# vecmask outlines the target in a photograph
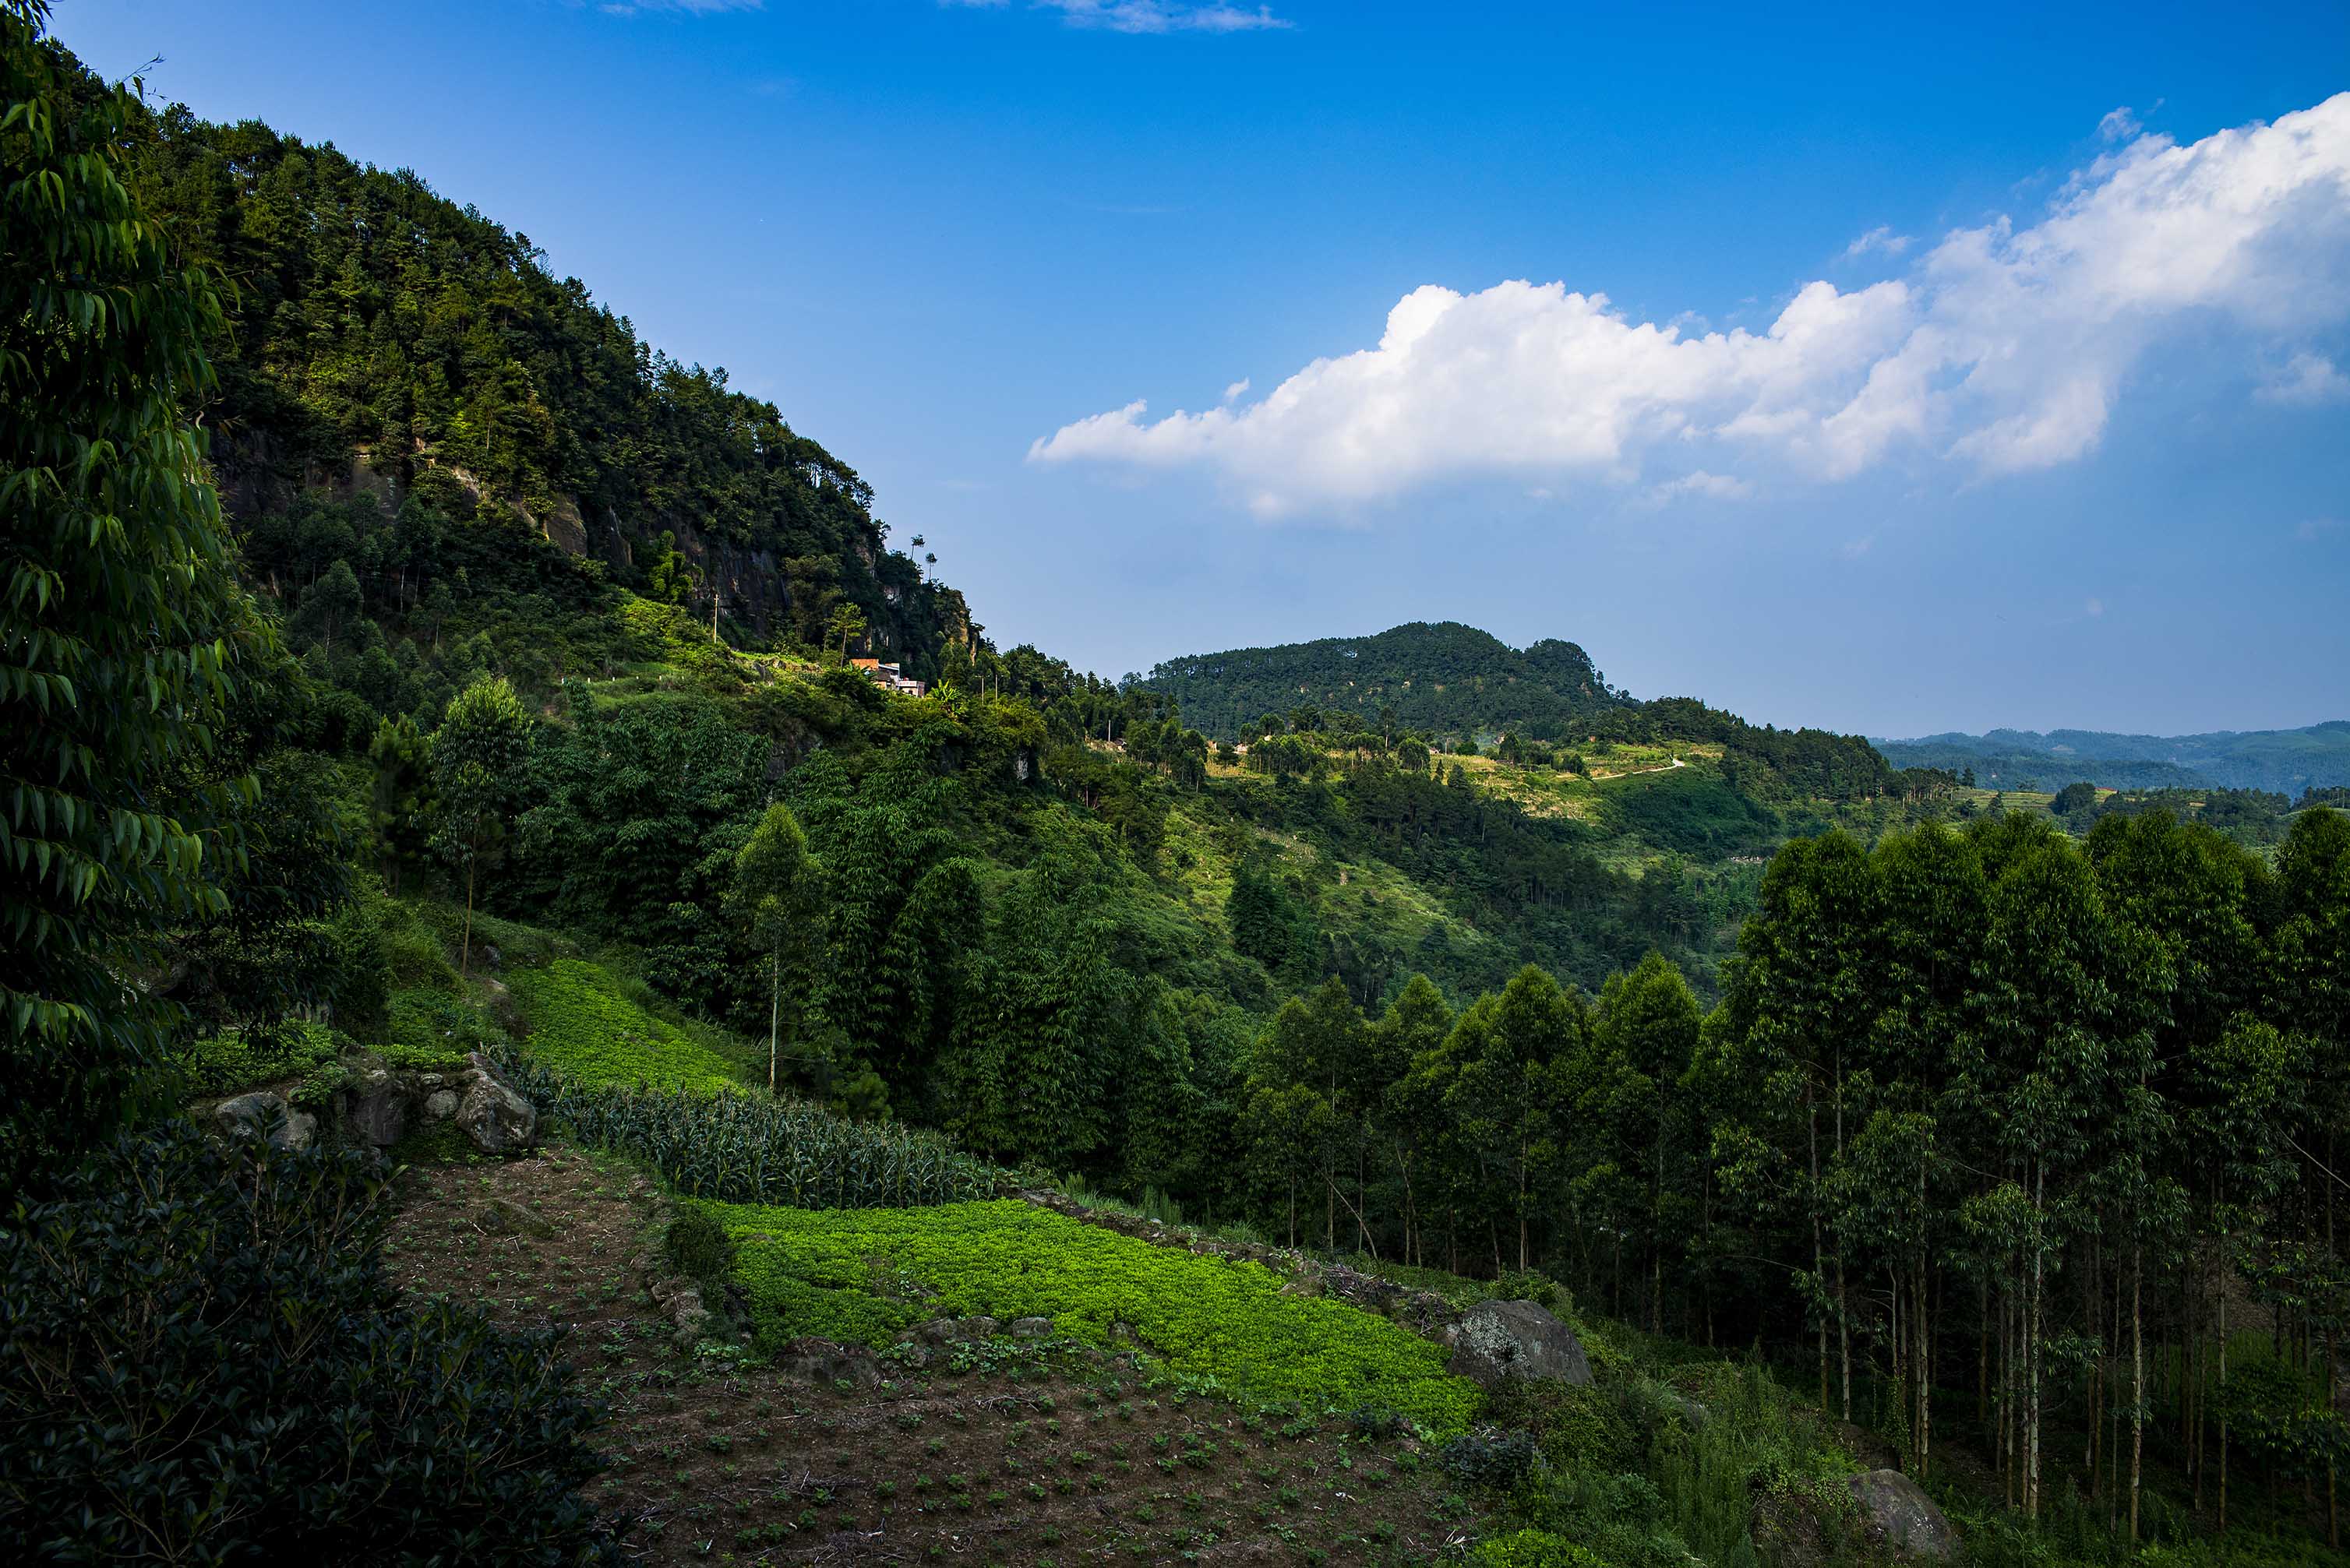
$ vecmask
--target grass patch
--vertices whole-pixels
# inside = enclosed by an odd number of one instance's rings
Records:
[[[432,989],[402,989],[392,993],[380,1050],[388,1064],[395,1067],[428,1070],[457,1064],[471,1052],[488,1049],[498,1037],[473,1008],[452,995]]]
[[[593,1086],[643,1083],[708,1094],[740,1086],[729,1060],[676,1026],[655,1016],[625,995],[619,982],[599,966],[579,960],[559,959],[538,970],[517,970],[507,975],[507,983],[530,1026],[529,1053],[576,1085]]]
[[[1260,1264],[1152,1246],[1014,1199],[914,1210],[810,1210],[721,1205],[715,1211],[742,1249],[739,1269],[764,1345],[807,1334],[879,1345],[917,1324],[940,1316],[1051,1317],[1058,1332],[1100,1345],[1111,1343],[1113,1324],[1124,1323],[1174,1370],[1256,1400],[1302,1403],[1312,1409],[1384,1406],[1447,1435],[1462,1430],[1482,1404],[1475,1386],[1444,1372],[1445,1350],[1383,1319],[1334,1301],[1281,1294],[1282,1278]]]

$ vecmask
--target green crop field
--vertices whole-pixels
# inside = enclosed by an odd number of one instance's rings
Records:
[[[1111,1344],[1113,1324],[1121,1323],[1175,1371],[1260,1401],[1297,1402],[1310,1408],[1374,1407],[1392,1409],[1447,1436],[1464,1428],[1480,1407],[1476,1386],[1445,1372],[1446,1350],[1385,1319],[1335,1301],[1282,1294],[1283,1278],[1262,1264],[1157,1247],[1015,1199],[909,1210],[812,1210],[719,1204],[712,1209],[741,1247],[738,1269],[764,1345],[806,1334],[881,1346],[914,1324],[943,1316],[1050,1317],[1058,1332],[1097,1345]]]
[[[652,1015],[623,994],[618,981],[602,967],[584,961],[565,959],[537,970],[515,970],[506,980],[530,1026],[528,1047],[532,1055],[578,1085],[643,1084],[707,1092],[740,1086],[729,1061],[678,1027]]]

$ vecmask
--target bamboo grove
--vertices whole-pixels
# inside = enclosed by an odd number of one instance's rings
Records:
[[[1335,982],[1284,1005],[1259,1040],[1241,1120],[1254,1217],[1276,1236],[1454,1270],[1544,1270],[1595,1305],[1659,1332],[1795,1361],[1826,1414],[1887,1433],[1915,1473],[1932,1475],[1946,1432],[1991,1465],[1993,1489],[2031,1517],[2077,1499],[2136,1534],[2148,1468],[2158,1464],[2225,1527],[2231,1487],[2309,1511],[2339,1543],[2334,1493],[2345,1433],[2334,1395],[2349,1284],[2335,1239],[2350,1041],[2350,818],[2320,808],[2301,813],[2272,866],[2212,831],[2158,814],[2105,819],[2082,841],[2022,813],[1895,832],[1868,847],[1843,832],[1790,843],[1773,859],[1720,1005],[1705,1015],[1676,968],[1655,956],[1587,998],[1534,967],[1453,1016],[1437,988],[1417,978],[1371,1019]]]

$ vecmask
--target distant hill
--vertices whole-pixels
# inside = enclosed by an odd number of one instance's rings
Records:
[[[1383,713],[1392,717],[1392,727],[1438,736],[1515,728],[1540,741],[1563,738],[1581,718],[1628,704],[1629,698],[1609,688],[1587,654],[1575,643],[1547,639],[1519,651],[1482,630],[1450,622],[1410,622],[1368,637],[1341,638],[1187,656],[1158,664],[1139,683],[1179,699],[1187,722],[1211,735],[1232,737],[1265,713],[1287,714],[1303,704],[1360,720],[1357,728],[1379,728]]]
[[[1816,730],[1762,727],[1686,696],[1643,701],[1609,685],[1585,649],[1573,642],[1546,639],[1519,650],[1482,630],[1455,622],[1413,622],[1378,634],[1189,656],[1162,662],[1128,687],[1174,697],[1185,723],[1220,739],[1289,726],[1300,708],[1313,708],[1312,726],[1326,732],[1413,732],[1446,747],[1468,739],[1489,744],[1503,734],[1572,751],[1586,742],[1708,742],[1724,748],[1724,774],[1742,794],[1783,805],[1799,801],[1854,801],[1927,788],[1931,781],[1899,779],[1865,739]]]
[[[2170,737],[2073,730],[2041,732],[2000,729],[1980,735],[1950,732],[1907,740],[1876,739],[1876,746],[1896,767],[1934,767],[1956,772],[1971,766],[1981,783],[1991,787],[2056,789],[2081,780],[2116,789],[2220,787],[2258,789],[2298,796],[2305,791],[2350,784],[2350,721],[2331,721],[2298,730],[2214,732]]]

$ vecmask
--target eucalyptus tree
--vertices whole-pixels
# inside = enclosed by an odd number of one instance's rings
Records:
[[[2150,1054],[2140,1055],[2101,1197],[2116,1251],[2126,1250],[2129,1296],[2130,1439],[2129,1513],[2135,1532],[2141,1499],[2147,1397],[2145,1384],[2145,1276],[2148,1264],[2164,1271],[2192,1261],[2188,1300],[2223,1301],[2224,1288],[2202,1282],[2225,1259],[2179,1245],[2192,1208],[2201,1205],[2199,1231],[2210,1232],[2222,1217],[2219,1196],[2228,1189],[2224,1140],[2242,1126],[2242,1036],[2230,1037],[2240,1019],[2260,1002],[2263,950],[2253,915],[2267,899],[2268,875],[2258,859],[2206,826],[2178,824],[2167,811],[2101,818],[2085,843],[2108,911],[2152,944],[2146,981],[2161,992]],[[2092,1409],[2091,1472],[2096,1474],[2101,1428]]]
[[[1534,1265],[1533,1228],[1536,1215],[1549,1208],[1550,1189],[1559,1165],[1564,1070],[1586,1046],[1591,1023],[1583,998],[1538,967],[1527,965],[1499,992],[1481,996],[1461,1013],[1436,1064],[1443,1104],[1459,1127],[1461,1143],[1474,1153],[1488,1213],[1507,1215],[1515,1221],[1516,1267],[1523,1272]],[[1490,1233],[1495,1271],[1504,1267],[1498,1225]]]
[[[1689,1234],[1695,1210],[1693,1166],[1703,1134],[1683,1085],[1697,1052],[1702,1015],[1679,968],[1652,951],[1634,970],[1611,976],[1598,995],[1585,1046],[1564,1073],[1570,1189],[1588,1196],[1588,1212],[1605,1214],[1614,1233],[1632,1236],[1647,1255],[1648,1324],[1651,1333],[1663,1332],[1668,1239]]]
[[[1253,1084],[1286,1092],[1305,1089],[1316,1099],[1310,1124],[1317,1134],[1312,1145],[1315,1171],[1323,1189],[1325,1214],[1324,1247],[1336,1249],[1336,1210],[1343,1200],[1337,1176],[1342,1166],[1353,1166],[1367,1136],[1366,1115],[1380,1086],[1367,1083],[1371,1032],[1341,980],[1331,976],[1307,996],[1288,1001],[1279,1009],[1258,1041]],[[1358,1243],[1367,1244],[1369,1235],[1357,1199],[1347,1202],[1357,1222]]]
[[[1372,1064],[1368,1076],[1382,1085],[1377,1113],[1385,1147],[1401,1188],[1399,1217],[1403,1262],[1424,1262],[1425,1219],[1423,1202],[1429,1193],[1428,1170],[1443,1146],[1440,1109],[1412,1091],[1417,1064],[1440,1050],[1454,1020],[1440,989],[1425,974],[1414,973],[1371,1027],[1368,1053]]]
[[[2326,1415],[2339,1424],[2334,1392],[2341,1386],[2341,1336],[2350,1314],[2350,1266],[2345,1266],[2336,1218],[2345,1181],[2341,1129],[2350,1123],[2350,815],[2316,806],[2298,813],[2278,854],[2276,883],[2277,924],[2271,947],[2270,1012],[2299,1044],[2298,1100],[2282,1133],[2300,1164],[2308,1266],[2300,1286],[2314,1334],[2324,1334]],[[2338,1547],[2341,1535],[2335,1499],[2339,1454],[2329,1450],[2325,1462],[2329,1539]]]
[[[1970,1203],[1967,1217],[1999,1282],[2009,1354],[2003,1359],[2003,1447],[2019,1503],[2029,1515],[2041,1511],[2045,1418],[2051,1390],[2050,1345],[2054,1335],[2049,1283],[2071,1244],[2094,1231],[2096,1195],[2116,1161],[2143,1159],[2156,1129],[2134,1111],[2133,1088],[2150,1066],[2154,1023],[2165,985],[2159,951],[2144,934],[2109,917],[2086,858],[2046,825],[2014,816],[1973,831],[1991,874],[1985,948],[1987,999],[1982,1029],[1965,1041],[1958,1072],[1985,1116],[1990,1142],[1980,1153],[1997,1181]]]
[[[1933,824],[1885,837],[1870,854],[1879,918],[1870,951],[1872,1010],[1866,1054],[1870,1109],[1855,1146],[1838,1209],[1847,1243],[1874,1253],[1892,1282],[1887,1317],[1911,1463],[1920,1476],[1930,1468],[1936,1348],[1933,1281],[1939,1262],[1954,1251],[1947,1216],[1962,1181],[1952,1145],[1962,1150],[1978,1128],[1968,1116],[1966,1083],[1953,1075],[1953,1053],[1981,1029],[1985,988],[1986,890],[1981,861],[1969,839]],[[1989,1342],[1987,1306],[1978,1328],[1978,1399],[1988,1398]]]
[[[1850,1418],[1852,1388],[1849,1313],[1842,1248],[1835,1245],[1828,1185],[1844,1155],[1851,1075],[1865,1059],[1872,1011],[1870,947],[1878,920],[1877,890],[1866,854],[1852,837],[1839,831],[1787,845],[1765,870],[1758,909],[1741,930],[1738,1015],[1744,1028],[1735,1048],[1759,1090],[1736,1122],[1721,1131],[1725,1180],[1752,1202],[1794,1203],[1809,1224],[1813,1266],[1803,1279],[1814,1315],[1822,1409],[1831,1406],[1830,1335],[1836,1339],[1842,1414]]]

